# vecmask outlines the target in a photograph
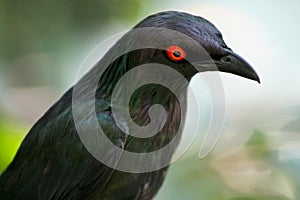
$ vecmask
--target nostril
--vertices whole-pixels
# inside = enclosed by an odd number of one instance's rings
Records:
[[[223,57],[222,60],[223,62],[227,62],[228,63],[232,61],[230,57],[226,56],[227,57]]]

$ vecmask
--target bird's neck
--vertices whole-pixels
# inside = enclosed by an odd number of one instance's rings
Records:
[[[126,84],[121,84],[121,86],[116,88],[116,86],[119,80],[135,67],[139,66],[144,63],[137,62],[139,60],[128,60],[124,55],[116,60],[101,73],[101,69],[105,66],[101,60],[95,68],[91,71],[81,80],[82,86],[80,91],[85,98],[83,99],[91,99],[95,98],[99,100],[104,100],[111,103],[111,106],[120,106],[112,103],[114,99],[121,99],[129,95],[128,110],[134,123],[140,126],[146,126],[150,123],[151,119],[149,115],[149,111],[153,105],[158,104],[162,106],[166,112],[166,119],[164,124],[159,124],[159,126],[163,126],[163,129],[156,135],[148,139],[146,143],[150,145],[146,149],[146,151],[153,151],[162,147],[169,143],[176,134],[180,132],[181,124],[183,124],[186,110],[186,95],[187,85],[175,79],[170,79],[172,80],[168,83],[173,86],[173,90],[158,84],[151,84],[151,83],[142,85],[136,89],[130,94],[126,92],[130,85]],[[132,140],[137,140],[138,142],[134,142],[130,144],[140,144],[145,142],[145,139],[139,138],[131,137]],[[97,87],[95,91],[91,91],[87,89],[89,85],[97,83]],[[138,152],[140,148],[129,145],[127,148],[134,152]],[[139,78],[143,80],[143,75],[148,75],[140,71]],[[103,74],[102,75],[99,81],[99,74]],[[96,79],[99,82],[92,82]],[[112,95],[116,93],[116,97]],[[179,96],[174,94],[180,94]],[[155,145],[151,144],[158,143]]]

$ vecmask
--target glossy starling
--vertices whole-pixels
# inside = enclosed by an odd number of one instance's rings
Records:
[[[95,135],[90,135],[90,127],[93,123],[90,117],[89,109],[95,109],[97,122],[109,139],[119,150],[138,153],[144,153],[155,152],[170,143],[176,134],[181,134],[180,122],[184,122],[184,111],[185,105],[180,105],[180,98],[186,98],[185,91],[179,99],[168,87],[155,83],[142,85],[132,94],[128,105],[131,118],[134,123],[142,127],[151,123],[150,108],[155,104],[161,105],[165,110],[167,114],[165,118],[160,118],[163,122],[157,134],[144,138],[128,134],[125,129],[130,127],[121,114],[118,120],[112,113],[113,92],[115,87],[122,76],[136,68],[142,65],[147,65],[150,71],[140,69],[136,74],[136,79],[142,80],[148,76],[151,71],[155,71],[162,65],[167,66],[179,73],[188,81],[198,72],[213,71],[220,71],[234,74],[260,82],[257,74],[248,63],[230,49],[223,40],[221,34],[214,25],[204,18],[181,12],[172,11],[158,13],[147,17],[121,38],[91,70],[59,99],[33,126],[22,143],[13,161],[2,174],[0,178],[0,199],[53,199],[152,199],[160,188],[166,175],[168,165],[162,165],[162,168],[155,168],[161,163],[169,163],[178,143],[178,138],[169,148],[166,155],[158,154],[145,162],[145,167],[153,166],[155,170],[143,171],[124,171],[117,167],[120,161],[131,166],[131,160],[124,160],[121,154],[115,162],[116,167],[108,166],[95,157],[91,149],[87,149],[78,133],[78,129],[83,130],[85,136],[89,142],[97,141]],[[99,151],[106,152],[107,159],[116,157],[105,143],[101,143],[95,146]],[[171,79],[170,84],[178,91],[184,91],[188,85],[176,79]],[[144,48],[133,49],[121,55],[117,54],[138,43],[149,46]],[[126,84],[117,93],[116,98],[122,98],[126,93]],[[74,108],[80,113],[84,113],[82,118],[74,119]],[[76,94],[81,101],[74,100],[74,90],[75,86],[80,86]],[[143,32],[142,36],[131,32],[140,28]],[[165,74],[158,71],[157,77],[164,79]],[[89,88],[95,81],[96,88],[93,92]],[[182,38],[174,32],[187,36]],[[122,122],[118,125],[116,121],[121,119]]]

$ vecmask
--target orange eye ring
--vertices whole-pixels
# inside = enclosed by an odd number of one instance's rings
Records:
[[[178,62],[183,60],[184,58],[185,60],[185,51],[181,48],[178,46],[170,46],[166,49],[167,55],[169,58],[170,59],[173,61]]]

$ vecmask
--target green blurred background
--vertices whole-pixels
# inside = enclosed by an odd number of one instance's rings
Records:
[[[73,83],[80,66],[87,54],[98,44],[112,35],[127,30],[149,14],[164,10],[180,10],[205,17],[215,24],[221,31],[227,44],[251,63],[260,75],[262,81],[261,85],[226,74],[221,74],[226,96],[226,118],[222,136],[211,154],[203,159],[198,158],[201,139],[197,139],[185,155],[172,165],[165,182],[155,199],[201,199],[205,200],[228,199],[242,200],[259,199],[300,199],[300,177],[298,171],[300,164],[300,141],[299,132],[300,128],[299,79],[300,70],[298,58],[300,41],[300,22],[298,24],[300,4],[298,0],[281,1],[237,0],[196,0],[184,1],[180,0],[148,1],[143,0],[80,1],[42,1],[0,0],[0,162],[0,172],[4,170],[13,157],[24,136],[35,122]],[[196,90],[201,77],[196,77],[190,86]],[[201,131],[198,135],[204,135]]]

